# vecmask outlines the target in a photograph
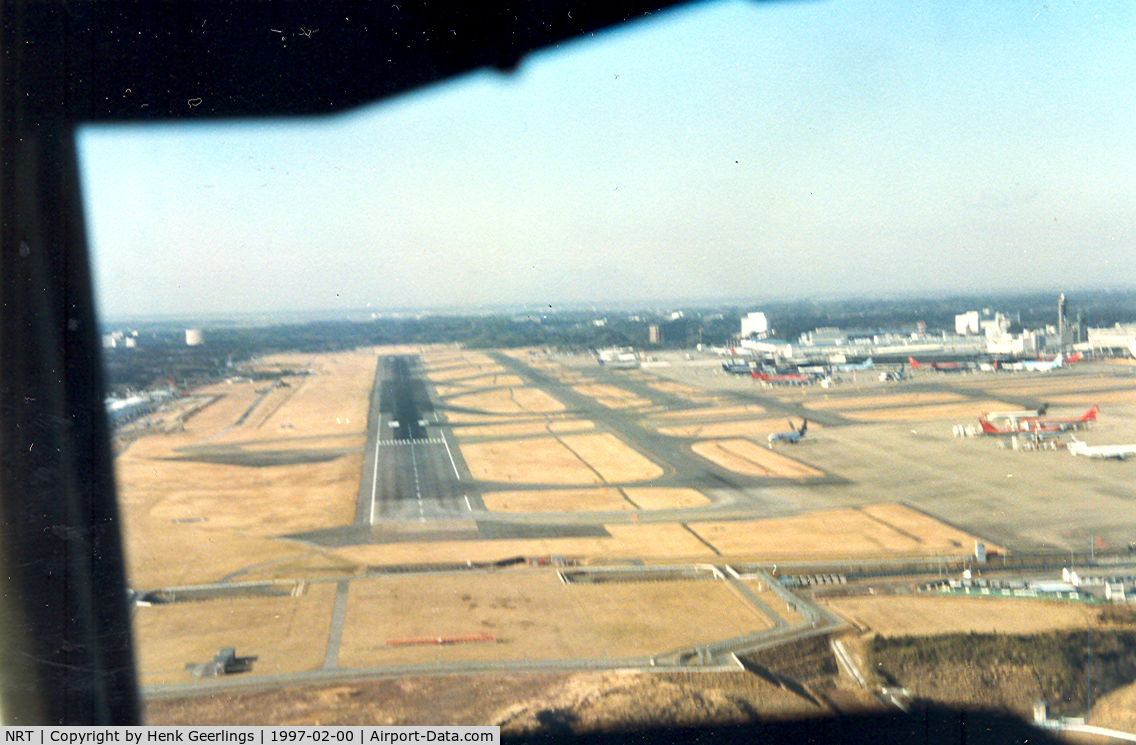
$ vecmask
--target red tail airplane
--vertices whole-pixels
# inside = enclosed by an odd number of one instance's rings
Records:
[[[1008,426],[1004,429],[999,429],[993,426],[987,417],[981,417],[979,420],[983,433],[993,435],[1010,435],[1024,433],[1047,432],[1057,432],[1080,428],[1090,422],[1096,420],[1099,413],[1099,406],[1095,405],[1078,418],[1052,419],[1036,416],[1016,417],[1008,419]]]
[[[1030,425],[1036,424],[1043,425],[1055,425],[1067,428],[1074,428],[1080,425],[1086,424],[1091,421],[1096,421],[1099,413],[1099,405],[1095,405],[1079,417],[1061,419],[1045,418],[1040,416],[1030,417],[1023,417],[1018,420],[1020,423]]]
[[[771,375],[759,370],[754,370],[750,373],[754,379],[767,383],[793,385],[800,385],[809,381],[810,379],[800,374],[779,374]]]
[[[989,435],[1001,435],[1006,436],[1042,432],[1059,432],[1065,428],[1058,425],[1045,425],[1025,426],[1016,423],[1012,424],[1006,429],[999,429],[995,427],[985,418],[980,418],[979,422],[983,433]]]
[[[914,369],[928,369],[947,372],[961,371],[965,368],[963,363],[953,361],[947,362],[942,362],[920,363],[912,357],[908,357],[908,364]]]

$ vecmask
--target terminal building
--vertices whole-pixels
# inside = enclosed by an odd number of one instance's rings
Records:
[[[1102,328],[1088,328],[1087,333],[1087,344],[1090,351],[1095,353],[1114,356],[1127,354],[1136,357],[1136,324],[1118,324],[1112,327]]]
[[[769,335],[770,330],[767,318],[764,312],[752,312],[741,319],[740,335],[742,339],[752,338],[763,339]]]

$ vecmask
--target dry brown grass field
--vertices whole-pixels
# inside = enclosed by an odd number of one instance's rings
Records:
[[[426,365],[425,377],[432,382],[440,382],[445,383],[489,375],[506,374],[506,370],[491,360],[484,364],[470,364],[464,363],[435,367]]]
[[[540,556],[559,555],[592,563],[613,560],[642,559],[652,561],[698,561],[715,560],[713,552],[679,523],[610,523],[604,526],[611,536],[589,537],[453,541],[439,543],[405,542],[376,545],[362,545],[333,549],[328,552],[349,564],[376,566],[438,562],[494,561],[520,556]]]
[[[877,595],[826,599],[825,604],[860,628],[888,637],[909,635],[918,636],[965,632],[986,633],[1029,634],[1058,629],[1085,627],[1097,610],[1094,606],[1076,602],[986,597],[930,596],[883,596]]]
[[[1136,733],[1136,682],[1113,691],[1102,698],[1094,704],[1091,713],[1086,719],[1087,723],[1095,726],[1109,728],[1131,733]]]
[[[660,476],[664,473],[663,469],[610,433],[564,435],[559,438],[561,442],[598,473],[607,483],[621,483],[647,480]]]
[[[532,437],[534,438],[465,443],[458,446],[474,480],[515,483],[575,484],[602,483],[602,478],[555,437]]]
[[[553,571],[515,571],[505,577],[492,575],[417,577],[394,576],[352,581],[340,655],[341,665],[362,666],[495,659],[566,659],[645,656],[767,628],[773,623],[735,595],[724,582],[671,581],[639,583],[563,584]],[[388,646],[386,641],[474,635],[484,632],[494,636],[493,642],[444,645]],[[697,617],[698,624],[677,621]]]
[[[608,433],[589,434],[465,443],[458,446],[474,478],[483,481],[518,483],[579,484],[598,483],[617,483],[647,479],[662,474],[661,469]]]
[[[592,398],[605,407],[613,409],[644,408],[652,406],[652,402],[638,396],[623,388],[607,384],[586,384],[582,385],[573,385],[573,391]]]
[[[788,425],[786,419],[757,419],[707,423],[703,424],[688,424],[673,426],[661,426],[656,428],[659,433],[670,436],[688,438],[735,438],[756,437],[764,439],[771,433],[785,431]],[[823,429],[823,425],[810,421],[809,431],[816,431]],[[799,426],[800,420],[794,422]]]
[[[147,588],[214,581],[255,564],[299,560],[312,550],[276,539],[283,533],[350,523],[358,487],[366,414],[366,398],[373,381],[375,356],[372,350],[295,358],[283,355],[265,359],[268,366],[306,367],[310,375],[295,378],[288,388],[270,389],[271,383],[223,383],[199,390],[221,398],[188,419],[182,432],[142,437],[115,460],[131,586]],[[260,398],[257,390],[291,393],[283,399]],[[257,416],[270,402],[274,405],[267,415]],[[263,460],[271,452],[280,455],[276,460]],[[248,411],[248,417],[238,427],[237,422]],[[254,465],[274,461],[281,465]]]
[[[691,450],[696,454],[722,467],[735,472],[749,475],[775,478],[800,479],[823,476],[822,472],[800,463],[746,439],[702,440],[691,445]]]
[[[887,409],[873,409],[842,412],[849,420],[871,422],[921,422],[937,420],[968,419],[981,416],[983,412],[997,410],[1014,410],[1020,407],[999,400],[983,400],[962,403],[906,407]]]
[[[765,413],[767,409],[758,405],[742,404],[744,405],[711,407],[663,412],[660,417],[671,420],[683,420],[687,419],[704,420],[710,420],[757,416]]]
[[[648,510],[675,509],[679,508],[704,506],[710,504],[710,500],[700,492],[691,488],[633,487],[626,487],[621,490],[629,500],[633,502],[639,509]]]
[[[482,500],[488,510],[498,512],[521,512],[626,511],[644,511],[702,506],[710,504],[710,500],[696,490],[687,488],[635,487],[618,488],[606,487],[599,488],[488,492],[481,495]]]
[[[918,392],[905,394],[883,393],[867,396],[853,396],[829,394],[820,394],[809,397],[805,404],[808,408],[817,410],[848,409],[888,408],[966,401],[966,397],[956,393],[942,392]]]
[[[1086,408],[1094,404],[1111,405],[1130,405],[1136,403],[1136,389],[1100,391],[1085,394],[1069,395],[1056,395],[1046,397],[1049,403],[1071,407],[1082,406]],[[1083,413],[1083,407],[1076,415]]]
[[[562,412],[565,408],[563,404],[542,391],[531,388],[519,387],[515,388],[492,389],[487,391],[454,396],[446,400],[448,404],[495,414],[525,414]]]
[[[548,512],[599,511],[630,511],[636,509],[623,495],[619,489],[609,488],[560,489],[532,491],[510,491],[482,493],[481,498],[487,509],[494,512]]]
[[[687,582],[563,585],[552,571],[533,569],[369,576],[364,568],[409,564],[459,563],[557,555],[586,564],[789,561],[970,554],[976,537],[998,552],[990,537],[976,536],[898,503],[864,504],[885,493],[947,516],[949,509],[920,500],[949,479],[960,461],[1002,479],[1011,471],[974,450],[992,442],[949,439],[949,432],[898,423],[970,419],[988,410],[1021,408],[997,399],[1034,396],[1074,408],[1080,395],[1136,402],[1136,390],[1101,375],[1061,389],[1055,379],[968,376],[964,382],[942,377],[942,391],[904,392],[868,381],[831,391],[752,388],[759,403],[698,387],[706,370],[692,370],[689,383],[664,379],[647,368],[616,377],[583,358],[545,359],[522,349],[508,353],[611,409],[587,420],[488,355],[449,347],[401,348],[420,355],[438,410],[450,424],[471,483],[489,512],[421,526],[377,525],[354,545],[318,549],[280,536],[352,524],[363,461],[367,407],[377,356],[392,349],[265,357],[256,364],[290,373],[281,387],[268,382],[219,384],[194,392],[218,398],[185,421],[185,432],[139,437],[117,460],[132,586],[138,590],[243,578],[350,579],[340,667],[475,660],[555,659],[646,655],[766,628],[771,623],[724,582]],[[253,598],[134,609],[143,684],[187,680],[184,663],[209,659],[223,645],[258,656],[256,674],[318,669],[325,653],[336,583],[313,581],[299,598]],[[862,627],[890,634],[992,629],[1019,632],[1084,624],[1082,606],[1030,600],[874,596],[833,599],[833,607]],[[568,524],[603,521],[607,536],[469,540],[476,521],[522,525],[544,521]],[[730,490],[708,485],[712,466],[677,474],[665,455],[687,446],[655,435],[707,439],[690,446],[694,453],[726,469],[771,481],[740,479]],[[799,448],[768,448],[754,441],[800,417],[799,405],[813,408],[830,426],[809,425],[822,434]],[[658,391],[716,405],[665,413],[641,412],[652,403],[617,384],[619,379],[643,382]],[[392,647],[390,639],[468,635],[486,631],[494,642]],[[776,594],[751,582],[747,586],[790,624],[804,620]],[[1016,480],[997,483],[999,498],[1017,499]],[[627,440],[613,433],[639,426],[649,430]],[[894,423],[838,427],[840,414],[853,421]],[[751,391],[718,374],[714,382]],[[641,484],[662,477],[666,487]]]
[[[336,586],[332,583],[314,583],[299,597],[263,597],[177,603],[135,608],[134,619],[138,673],[141,685],[192,681],[185,664],[210,661],[221,647],[235,647],[238,656],[257,656],[253,669],[259,674],[273,674],[317,669],[323,662]]]
[[[548,418],[536,421],[525,421],[507,424],[494,424],[463,426],[455,430],[455,434],[459,439],[468,438],[499,438],[564,433],[595,429],[595,423],[589,420],[573,419],[561,419]]]
[[[821,510],[793,517],[743,521],[689,523],[692,530],[724,554],[774,560],[847,557],[858,558],[894,556],[953,555],[967,552],[973,547],[974,537],[902,505],[886,505]],[[992,551],[999,547],[989,546]]]

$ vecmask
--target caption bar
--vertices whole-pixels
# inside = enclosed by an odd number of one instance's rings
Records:
[[[331,727],[303,726],[294,727],[180,726],[92,727],[53,727],[49,726],[27,727],[5,726],[2,744],[23,743],[30,745],[106,745],[111,742],[126,745],[159,745],[165,743],[201,743],[235,745],[264,745],[317,743],[363,745],[399,745],[403,743],[442,743],[500,745],[500,728],[496,726],[429,726]]]

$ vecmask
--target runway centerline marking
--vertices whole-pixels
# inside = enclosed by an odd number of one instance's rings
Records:
[[[411,448],[413,471],[414,469],[416,495],[418,502],[418,507],[420,515],[420,521],[425,523],[424,511],[420,483],[420,478],[416,454],[413,441],[411,441]]]

